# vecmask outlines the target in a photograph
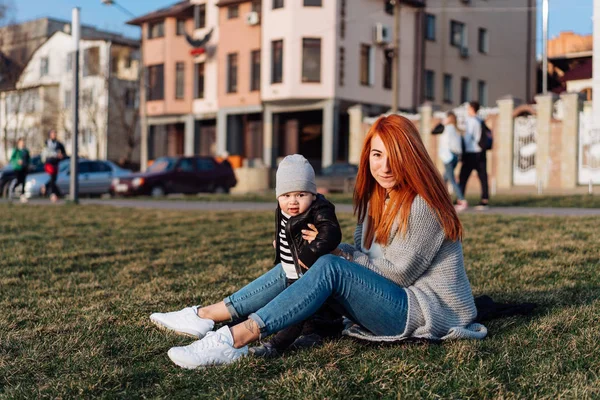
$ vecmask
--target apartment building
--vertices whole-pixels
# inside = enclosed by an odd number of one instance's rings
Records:
[[[138,42],[109,33],[103,38],[100,31],[87,30],[92,36],[83,35],[80,44],[80,124],[79,129],[80,155],[91,158],[108,159],[115,161],[139,161],[139,137],[137,133],[138,107],[137,103],[138,77]],[[0,89],[0,159],[5,160],[9,151],[16,143],[17,137],[24,137],[33,153],[39,153],[42,149],[49,130],[56,129],[60,139],[70,144],[73,130],[72,117],[73,44],[70,34],[63,31],[56,31],[35,50],[16,76],[10,87]]]
[[[423,100],[429,101],[445,109],[449,109],[465,102],[475,100],[486,106],[494,106],[496,100],[509,94],[523,101],[531,102],[536,92],[536,0],[508,0],[500,2],[494,2],[486,0],[427,0],[426,13],[424,19],[425,53],[423,88]]]
[[[146,102],[146,111],[148,119],[148,133],[142,132],[142,137],[147,136],[149,159],[167,155],[216,154],[216,118],[218,109],[217,92],[217,69],[216,46],[218,39],[218,9],[215,0],[194,2],[183,1],[132,20],[127,24],[140,26],[142,30],[142,52],[147,85]],[[198,48],[193,45],[205,41]]]
[[[272,168],[282,156],[292,153],[303,153],[317,169],[349,158],[349,141],[355,142],[357,134],[350,132],[350,110],[360,109],[358,115],[376,115],[388,111],[392,103],[393,9],[388,2],[380,0],[191,0],[131,21],[143,27],[144,54],[146,68],[164,64],[164,99],[149,100],[147,109],[152,124],[150,139],[156,141],[157,134],[152,132],[161,124],[179,138],[176,145],[162,139],[168,154],[207,152],[217,155],[227,152],[239,156],[253,164],[259,161]],[[478,100],[485,105],[492,105],[496,99],[509,94],[524,99],[533,98],[535,85],[535,0],[506,0],[501,7],[486,0],[405,0],[401,2],[399,44],[399,84],[398,103],[401,110],[416,110],[425,100],[444,108],[452,108],[465,101]],[[165,72],[184,59],[194,64],[193,84],[195,93],[199,82],[203,82],[204,100],[192,99],[191,111],[170,109],[166,104],[173,101],[177,79]],[[177,21],[182,18],[196,27],[200,13],[206,21],[204,27],[192,30],[196,41],[213,32],[203,55],[190,55],[197,48],[176,35]],[[149,26],[164,26],[159,38],[149,34]],[[204,62],[201,80],[195,68]],[[197,143],[213,143],[209,147]]]

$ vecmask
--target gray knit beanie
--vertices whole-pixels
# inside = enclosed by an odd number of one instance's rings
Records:
[[[286,193],[298,191],[304,191],[317,194],[317,190],[315,180],[315,175],[314,170],[306,158],[298,154],[294,154],[285,157],[279,165],[276,175],[276,197]]]

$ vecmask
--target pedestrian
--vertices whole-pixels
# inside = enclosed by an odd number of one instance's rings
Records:
[[[280,264],[222,301],[211,305],[188,307],[176,312],[161,313],[162,327],[181,333],[192,331],[202,338],[187,346],[170,348],[168,355],[179,367],[190,368],[231,363],[248,354],[247,344],[310,318],[328,299],[338,304],[355,324],[344,332],[348,335],[365,340],[386,342],[418,338],[435,340],[482,339],[488,334],[486,328],[474,322],[477,312],[464,264],[461,240],[462,226],[444,184],[413,123],[398,114],[378,118],[366,136],[361,154],[354,196],[354,207],[358,217],[353,245],[341,244],[334,253],[322,256],[294,284],[287,286],[285,272]],[[213,331],[215,323],[233,320],[244,322]],[[317,238],[322,233],[312,231]]]
[[[45,195],[50,196],[51,202],[56,202],[58,198],[62,195],[56,183],[60,161],[66,157],[66,152],[63,144],[57,140],[57,134],[55,130],[51,128],[46,145],[42,153],[42,161],[45,163],[44,166],[45,171],[50,175],[50,179],[45,188]]]
[[[468,202],[464,197],[461,189],[456,180],[455,173],[455,169],[462,155],[462,145],[463,139],[460,131],[457,125],[457,120],[456,115],[452,112],[448,112],[444,124],[444,130],[440,137],[439,144],[438,154],[444,165],[444,181],[446,185],[449,181],[457,198],[455,209],[460,212],[465,210],[468,206]]]
[[[462,164],[459,177],[461,193],[464,197],[466,194],[466,188],[467,182],[473,170],[477,171],[478,177],[481,184],[481,199],[479,204],[474,208],[478,210],[483,210],[489,207],[487,164],[486,151],[481,148],[479,144],[481,138],[483,121],[477,117],[480,106],[478,102],[474,101],[467,104],[467,109],[466,128],[464,137],[465,145],[465,150],[462,157]]]
[[[25,196],[25,183],[30,162],[30,155],[29,151],[26,147],[24,138],[18,138],[17,143],[17,147],[14,149],[10,159],[10,163],[12,167],[15,172],[16,178],[16,184],[13,190],[16,192],[17,187],[21,186],[21,191],[20,198],[21,202],[26,202],[27,200]]]

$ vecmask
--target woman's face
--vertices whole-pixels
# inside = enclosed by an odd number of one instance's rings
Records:
[[[371,148],[369,156],[370,170],[371,174],[381,187],[387,190],[390,190],[396,186],[396,180],[390,167],[387,149],[385,147],[380,137],[378,135],[371,138]]]

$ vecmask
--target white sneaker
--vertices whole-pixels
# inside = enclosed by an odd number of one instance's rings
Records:
[[[168,352],[169,358],[177,365],[183,368],[192,369],[205,366],[229,364],[248,354],[248,345],[237,350],[233,345],[234,341],[230,330],[228,326],[224,326],[215,332],[212,331],[207,333],[206,337],[187,346],[171,348]]]
[[[197,338],[202,338],[210,331],[214,328],[214,321],[209,319],[201,318],[197,315],[198,306],[191,307],[187,307],[179,311],[164,313],[151,313],[150,320],[160,328],[169,330],[181,335],[190,336]]]

